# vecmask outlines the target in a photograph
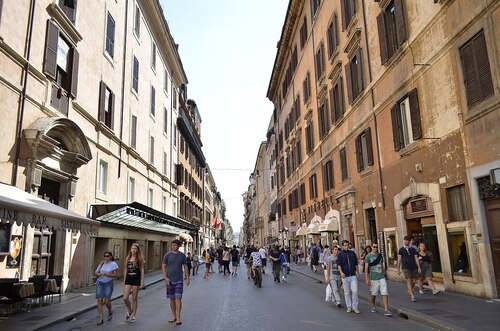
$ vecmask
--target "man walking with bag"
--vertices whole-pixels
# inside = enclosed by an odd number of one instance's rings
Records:
[[[358,285],[357,281],[358,269],[358,259],[355,252],[349,250],[349,242],[346,240],[342,240],[342,252],[339,253],[338,258],[338,266],[343,285],[346,304],[348,313],[353,311],[357,314],[361,313],[358,308],[359,301],[358,296]]]
[[[384,260],[382,255],[378,251],[378,244],[373,242],[372,246],[372,250],[365,258],[365,273],[366,283],[369,288],[370,286],[371,296],[371,312],[376,313],[376,307],[375,303],[377,294],[380,293],[383,299],[384,311],[384,316],[392,316],[388,309],[388,297],[387,284],[385,274]]]

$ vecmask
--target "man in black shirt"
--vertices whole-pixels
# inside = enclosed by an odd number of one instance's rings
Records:
[[[412,302],[416,301],[413,291],[413,287],[418,278],[418,274],[420,273],[420,267],[419,262],[417,256],[417,252],[414,248],[410,246],[410,236],[404,236],[404,246],[400,248],[398,253],[397,270],[398,275],[400,275],[400,270],[402,265],[403,272],[407,285],[408,294]]]

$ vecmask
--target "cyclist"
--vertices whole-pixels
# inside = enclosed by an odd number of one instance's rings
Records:
[[[261,287],[262,277],[261,269],[262,267],[262,261],[261,256],[258,250],[254,248],[253,252],[251,253],[250,258],[252,261],[252,277],[254,280],[254,284],[257,286]]]

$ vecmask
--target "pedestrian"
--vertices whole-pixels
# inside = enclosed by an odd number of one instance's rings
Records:
[[[349,242],[346,240],[342,240],[342,250],[338,256],[338,265],[340,274],[342,281],[344,292],[345,299],[348,313],[353,311],[357,314],[361,313],[358,308],[359,301],[358,296],[358,285],[357,281],[358,271],[358,259],[355,252],[349,249]]]
[[[323,253],[323,259],[319,262],[322,264],[324,273],[326,279],[327,271],[327,260],[328,258],[331,254],[331,250],[329,247],[329,245],[325,245]]]
[[[103,325],[103,305],[105,305],[108,310],[108,315],[107,320],[110,321],[113,315],[111,301],[111,297],[113,292],[114,286],[114,280],[116,277],[116,271],[118,268],[118,266],[114,260],[112,253],[107,250],[104,254],[104,258],[98,266],[95,271],[96,281],[96,294],[98,313],[98,320],[97,325]]]
[[[125,259],[124,268],[124,280],[123,299],[127,309],[127,314],[125,317],[125,321],[135,322],[138,304],[138,294],[139,288],[144,288],[144,260],[141,253],[139,245],[137,243],[133,243]],[[131,292],[132,294],[132,305],[129,298]]]
[[[209,250],[210,262],[211,262],[209,266],[210,266],[210,273],[214,273],[213,267],[215,263],[215,251],[212,246]]]
[[[328,256],[327,261],[326,283],[330,285],[331,287],[334,298],[334,301],[338,308],[341,308],[341,303],[340,294],[339,290],[341,285],[341,279],[340,272],[338,266],[338,262],[339,246],[332,246],[331,254]]]
[[[268,255],[269,258],[272,262],[272,271],[274,279],[274,281],[279,283],[280,281],[280,275],[281,265],[279,261],[279,257],[281,253],[278,245],[274,245],[274,246],[270,251]]]
[[[205,263],[205,271],[204,278],[207,279],[209,278],[210,269],[211,269],[212,262],[209,249],[205,250],[204,249],[202,257],[204,257]]]
[[[415,240],[413,236],[410,236],[410,243],[409,245],[417,251],[418,251],[418,245]]]
[[[192,274],[191,273],[192,265],[192,260],[191,253],[189,252],[187,252],[186,257],[186,262],[188,270],[188,275]]]
[[[265,246],[261,246],[261,248],[259,250],[259,254],[261,255],[262,267],[262,273],[265,274],[265,270],[267,265],[267,256],[268,252]]]
[[[257,279],[257,273],[263,268],[261,256],[259,252],[256,248],[253,248],[252,247],[253,251],[250,255],[249,259],[252,264],[252,277],[254,280],[254,284],[259,287],[261,287],[262,277],[260,277],[260,282],[259,284],[259,279]]]
[[[231,251],[231,258],[232,268],[232,272],[231,274],[235,276],[237,275],[237,269],[239,265],[240,257],[240,252],[238,247],[237,249],[235,245],[233,245],[233,249]]]
[[[244,261],[246,265],[247,269],[247,279],[250,279],[252,275],[252,264],[251,255],[254,251],[255,250],[253,246],[254,245],[248,245],[245,251],[245,256]]]
[[[413,287],[417,279],[420,272],[420,266],[419,261],[417,257],[417,252],[414,248],[410,246],[410,236],[404,236],[404,245],[398,250],[397,271],[398,275],[400,275],[400,271],[401,267],[402,267],[407,286],[407,292],[412,302],[416,301],[413,291]]]
[[[300,264],[301,260],[301,250],[299,246],[297,246],[296,249],[296,264]]]
[[[186,278],[186,286],[190,285],[190,279],[186,262],[186,255],[178,250],[182,243],[177,239],[173,239],[171,246],[172,250],[165,255],[163,259],[162,269],[163,277],[166,283],[166,290],[167,298],[170,299],[170,305],[172,313],[172,318],[167,322],[171,323],[175,323],[178,325],[182,325],[181,316],[183,285],[183,272]]]
[[[223,248],[223,254],[222,258],[223,270],[224,275],[226,275],[226,270],[228,275],[230,274],[229,264],[230,264],[231,255],[228,247],[227,246]]]
[[[198,271],[200,262],[199,261],[199,257],[197,253],[199,251],[195,250],[193,254],[193,267],[192,276],[198,275]]]
[[[427,251],[425,243],[421,242],[419,245],[418,256],[421,271],[420,271],[418,280],[419,292],[420,294],[424,294],[423,289],[423,284],[424,278],[432,290],[432,294],[435,295],[439,293],[440,291],[436,289],[434,284],[432,280],[432,256],[431,252]]]
[[[280,269],[282,278],[281,278],[283,282],[287,283],[287,278],[289,262],[287,260],[286,253],[285,255],[285,250],[282,250],[279,256],[278,261],[280,264]]]
[[[371,312],[376,313],[376,297],[379,293],[382,297],[385,316],[392,316],[392,315],[388,308],[388,296],[386,276],[385,263],[384,259],[381,253],[378,252],[378,245],[376,242],[372,244],[370,253],[366,253],[364,266],[365,268],[365,277],[367,286],[370,287],[371,297]]]
[[[223,245],[219,245],[219,247],[216,251],[216,256],[218,264],[218,269],[219,273],[222,273],[223,271],[223,254],[224,250],[222,246]]]
[[[317,248],[315,243],[313,243],[311,250],[311,267],[314,273],[316,273],[319,262],[319,249]]]
[[[365,266],[364,268],[365,260],[366,256],[370,253],[372,252],[372,248],[370,246],[366,246],[363,251],[362,255],[361,255],[359,260],[360,272],[364,272]]]
[[[467,252],[465,242],[462,242],[460,246],[460,251],[459,255],[457,259],[457,264],[455,270],[459,273],[467,273],[468,269],[468,264]]]

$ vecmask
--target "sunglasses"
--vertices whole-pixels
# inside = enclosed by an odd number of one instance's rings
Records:
[[[373,246],[371,247],[373,248],[377,248],[379,247],[375,245]]]
[[[110,257],[110,255],[109,254],[105,254],[104,257]]]

